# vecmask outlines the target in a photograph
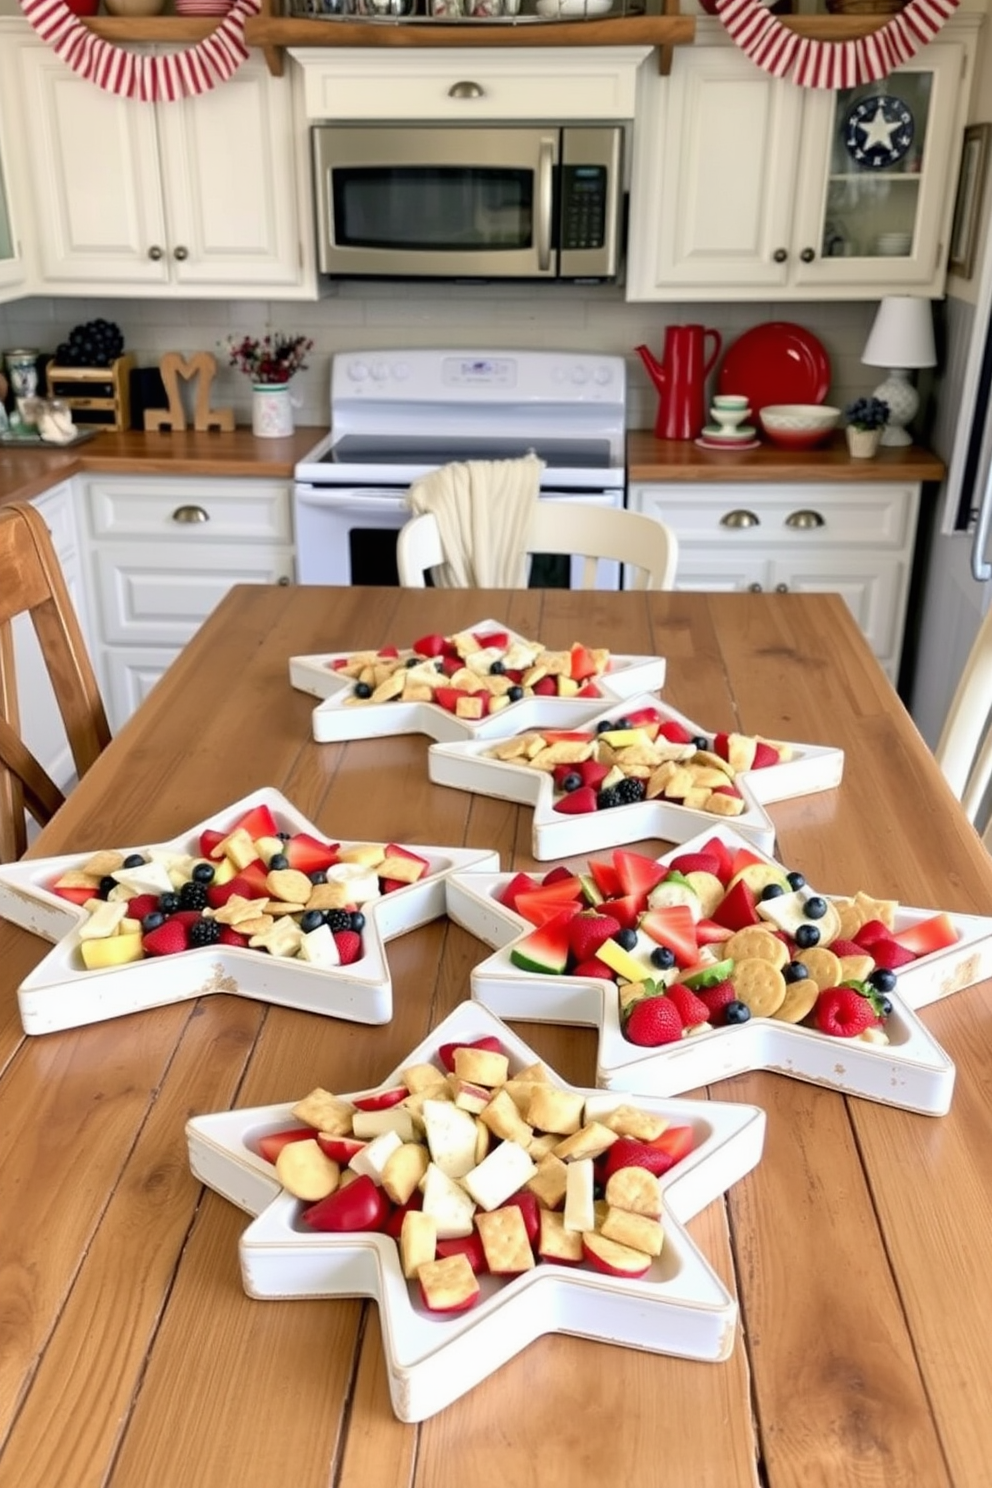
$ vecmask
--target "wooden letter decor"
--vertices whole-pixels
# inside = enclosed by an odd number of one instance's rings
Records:
[[[168,400],[168,409],[145,410],[144,425],[146,431],[159,431],[166,429],[176,432],[184,432],[188,426],[179,386],[180,378],[185,380],[198,379],[193,425],[195,431],[232,431],[234,427],[234,408],[210,409],[210,391],[217,368],[216,358],[210,353],[204,351],[196,354],[188,360],[173,351],[164,355],[159,365]]]

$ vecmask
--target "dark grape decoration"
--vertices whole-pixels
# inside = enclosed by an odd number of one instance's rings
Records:
[[[109,367],[123,352],[125,343],[123,334],[117,325],[100,318],[77,326],[70,333],[68,339],[56,348],[55,357],[56,364],[61,367]]]

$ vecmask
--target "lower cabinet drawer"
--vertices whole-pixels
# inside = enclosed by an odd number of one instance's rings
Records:
[[[760,487],[741,485],[706,487],[684,485],[632,487],[627,505],[663,521],[674,530],[681,541],[720,543],[725,551],[761,552],[773,543],[816,550],[822,546],[850,545],[853,549],[870,542],[874,547],[902,548],[915,529],[918,487],[888,484],[852,486],[813,484],[801,487]]]
[[[182,481],[135,477],[91,478],[86,483],[87,522],[91,540],[139,538],[183,543],[183,562],[186,549],[197,549],[215,542],[263,542],[292,545],[292,521],[289,483],[279,481],[187,478]]]

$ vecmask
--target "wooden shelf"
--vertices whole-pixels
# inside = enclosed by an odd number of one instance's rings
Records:
[[[98,36],[114,43],[148,42],[167,43],[196,43],[210,35],[224,17],[191,18],[176,16],[158,16],[139,18],[102,16],[83,19],[83,24]]]

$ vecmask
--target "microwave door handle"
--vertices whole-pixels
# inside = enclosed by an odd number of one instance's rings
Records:
[[[542,140],[539,150],[536,203],[536,239],[539,271],[548,272],[551,267],[553,192],[555,145],[549,140]]]

